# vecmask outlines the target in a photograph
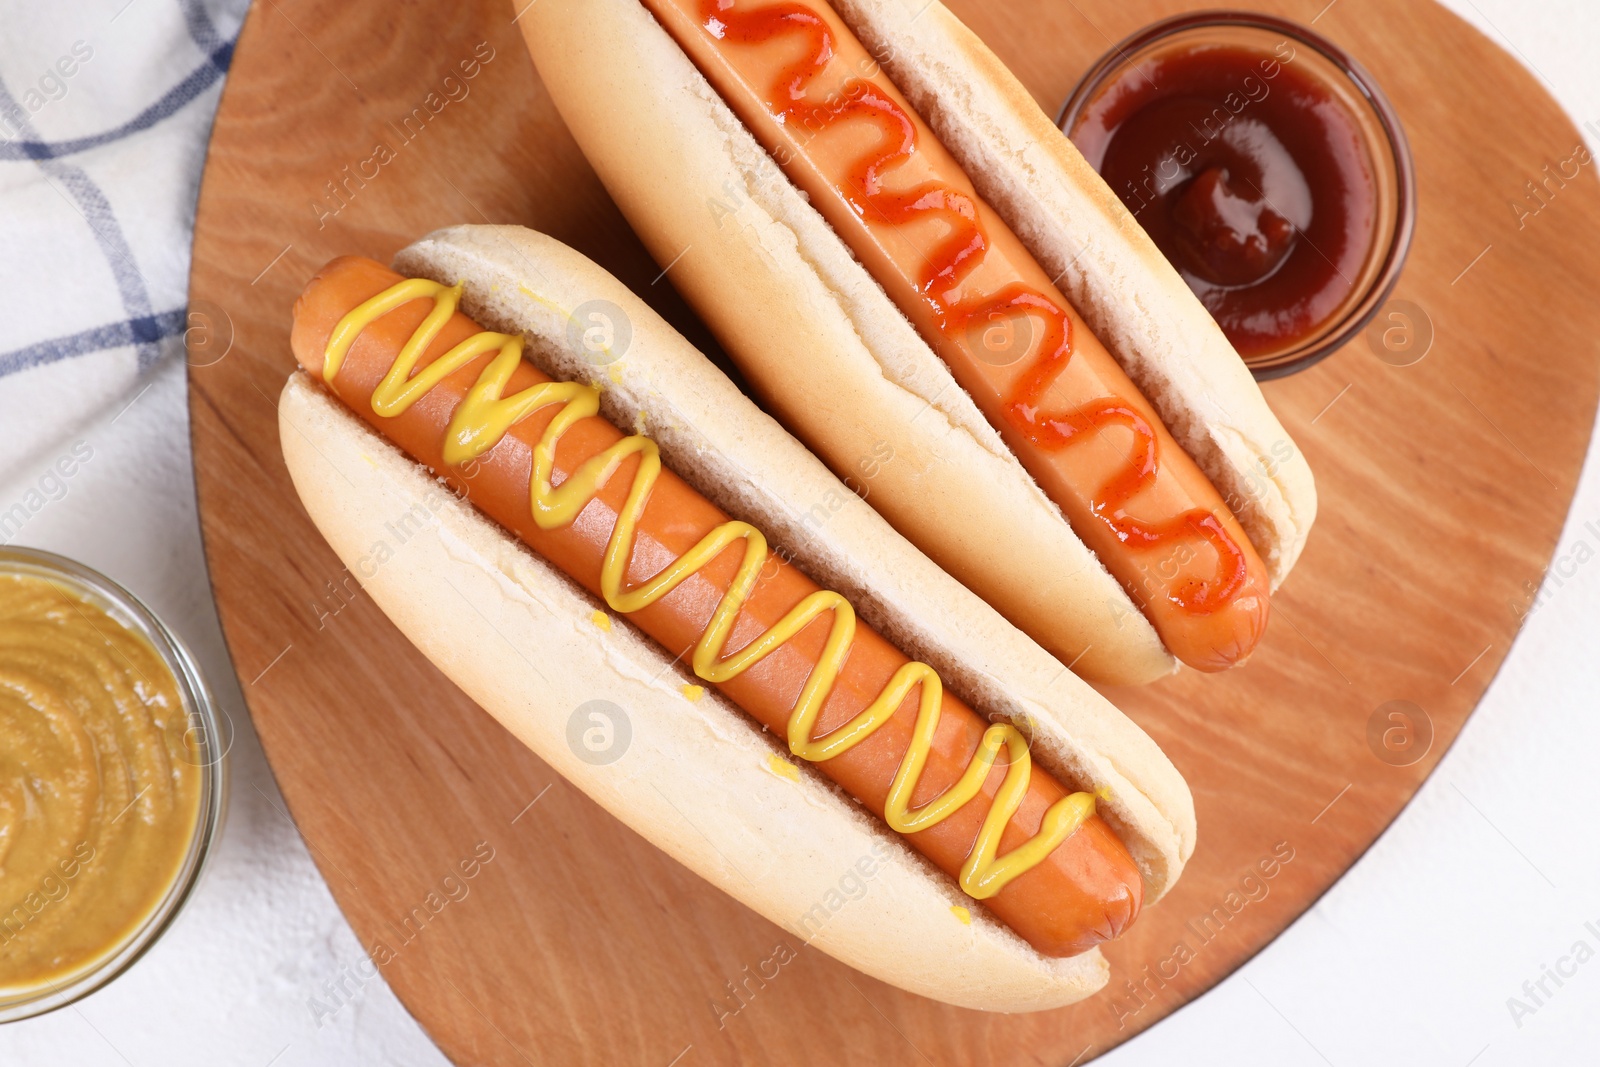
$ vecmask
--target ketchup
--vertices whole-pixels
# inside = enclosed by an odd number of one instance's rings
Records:
[[[1297,59],[1296,45],[1285,39],[1273,49],[1200,42],[1166,52],[1124,70],[1088,103],[1071,132],[1074,141],[1177,269],[1245,359],[1281,351],[1315,333],[1341,311],[1355,293],[1377,235],[1378,197],[1373,167],[1359,121],[1346,101]]]

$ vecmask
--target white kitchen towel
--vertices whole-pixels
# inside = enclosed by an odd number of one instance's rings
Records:
[[[206,143],[247,0],[106,0],[99,2],[0,0],[0,189],[0,454],[0,480],[41,467],[84,424],[137,399],[157,364],[182,357],[188,271],[195,203]],[[48,476],[38,490],[0,503],[0,544],[22,539],[27,523],[59,488]]]

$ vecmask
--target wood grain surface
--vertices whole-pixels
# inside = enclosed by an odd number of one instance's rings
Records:
[[[312,270],[337,253],[385,257],[429,229],[460,222],[526,223],[571,244],[617,274],[706,350],[715,348],[649,260],[585,163],[538,83],[505,3],[274,0],[251,9],[222,99],[200,197],[193,265],[190,393],[198,487],[209,565],[233,661],[279,784],[334,895],[394,989],[450,1057],[462,1064],[1081,1064],[1165,1016],[1230,973],[1312,905],[1393,820],[1449,744],[1506,655],[1556,543],[1595,415],[1600,308],[1586,288],[1600,273],[1600,198],[1591,172],[1517,209],[1527,182],[1571,157],[1580,138],[1539,84],[1510,57],[1429,0],[1341,0],[1316,25],[1367,65],[1389,92],[1410,134],[1419,175],[1420,219],[1411,260],[1396,294],[1432,343],[1421,362],[1395,367],[1361,339],[1311,371],[1267,386],[1267,395],[1316,470],[1323,506],[1304,559],[1282,592],[1263,648],[1245,669],[1110,694],[1163,745],[1194,787],[1201,843],[1180,885],[1107,952],[1115,974],[1108,990],[1075,1008],[1012,1018],[954,1009],[889,988],[837,964],[690,875],[563,782],[450,685],[383,617],[314,531],[291,487],[279,450],[274,402],[293,361],[287,344],[291,301]],[[1185,5],[1161,0],[952,2],[1051,113],[1110,42]],[[1403,700],[1432,743],[1406,767],[1368,734]],[[1283,0],[1263,8],[1310,21],[1326,0]]]

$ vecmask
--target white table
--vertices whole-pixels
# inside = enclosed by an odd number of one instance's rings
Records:
[[[1583,564],[1531,617],[1500,674],[1449,754],[1393,827],[1308,914],[1220,987],[1101,1061],[1110,1067],[1171,1063],[1249,1065],[1441,1064],[1449,1067],[1600,1062],[1600,775],[1600,644],[1600,563]],[[196,526],[182,363],[168,363],[135,404],[82,431],[97,455],[71,483],[69,494],[35,516],[18,542],[48,548],[105,570],[147,600],[192,646],[236,725],[230,817],[206,878],[175,927],[131,972],[76,1007],[0,1030],[0,1063],[28,1065],[254,1067],[330,1064],[440,1065],[446,1062],[381,981],[363,979],[361,952],[289,821],[251,730],[217,625]],[[1600,7],[1591,0],[1446,0],[1454,8],[1537,71],[1600,150]],[[1592,451],[1557,558],[1600,552],[1600,477]],[[40,471],[0,474],[0,504],[17,499]],[[1545,968],[1571,973],[1557,985]],[[1595,958],[1572,955],[1581,940]],[[1307,0],[1306,19],[1323,4]]]

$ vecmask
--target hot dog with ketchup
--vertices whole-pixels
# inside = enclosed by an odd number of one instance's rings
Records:
[[[1316,507],[1309,471],[1220,332],[1127,213],[999,64],[938,4],[864,0],[554,0],[522,24],[544,83],[619,205],[773,410],[842,474],[868,435],[881,434],[910,462],[873,487],[872,502],[925,551],[1088,678],[1117,682],[1148,681],[1179,661],[1206,671],[1245,661],[1267,627],[1270,593],[1297,557]]]
[[[1095,944],[1118,935],[1177,875],[1192,843],[1192,810],[1180,779],[1147,739],[1096,694],[1056,668],[1049,698],[1025,681],[1050,659],[907,545],[617,282],[553,240],[510,228],[465,227],[433,236],[401,255],[409,277],[357,257],[331,261],[307,286],[296,305],[291,344],[306,375],[291,380],[280,406],[285,454],[303,501],[337,550],[362,546],[351,526],[393,517],[389,509],[357,501],[371,481],[442,492],[429,473],[470,506],[442,509],[437,551],[411,542],[367,582],[374,598],[439,666],[591,795],[694,867],[782,923],[808,910],[785,911],[791,883],[850,864],[837,839],[871,812],[878,828],[937,869],[904,857],[900,877],[917,891],[893,902],[961,901],[897,916],[905,939],[942,946],[948,976],[901,976],[909,946],[827,923],[816,943],[866,970],[954,1002],[1006,1010],[1075,1000],[1104,979]],[[739,835],[712,850],[736,870],[708,872],[635,781],[642,777],[666,799],[676,783],[700,790],[736,779],[742,765],[807,793],[803,820],[779,808],[753,820],[777,855],[773,885],[758,885]],[[543,628],[525,686],[509,692],[470,663],[490,633],[493,654],[506,661],[505,595],[476,595],[458,584],[503,579],[511,564],[473,558],[467,534],[526,545],[551,575],[532,624]],[[564,757],[551,741],[550,686],[608,684],[633,685],[630,714],[644,752],[627,771]],[[736,708],[788,750],[754,760],[748,728],[738,755],[656,737],[698,714],[715,716],[718,732],[738,735]],[[570,359],[573,314],[598,302],[626,322],[627,352],[600,365]],[[762,527],[802,532],[806,486],[838,490],[843,514],[800,552],[774,550]],[[733,516],[673,470],[676,453],[729,499],[762,499],[768,515]],[[995,705],[986,719],[948,686],[966,673]],[[904,638],[892,641],[857,613],[899,602],[882,620]],[[613,419],[664,426],[667,444],[619,429]],[[840,577],[852,596],[814,582],[801,560]],[[600,382],[560,381],[528,360],[542,354],[549,370],[586,372]],[[485,329],[459,309],[464,300],[504,332]],[[731,460],[761,480],[743,482],[717,467]],[[433,603],[426,587],[442,579],[455,596]],[[352,472],[332,458],[353,449],[362,459]],[[707,817],[714,823],[740,818],[744,804]],[[373,431],[408,456],[388,457]],[[895,576],[884,589],[873,584],[884,566]],[[560,595],[577,631],[551,605]],[[1006,668],[1024,683],[997,680]]]

